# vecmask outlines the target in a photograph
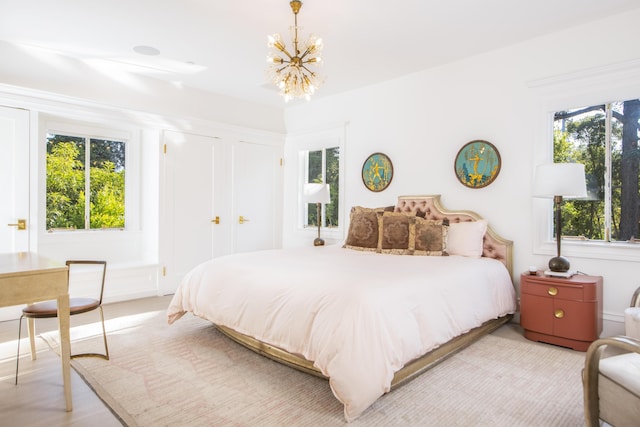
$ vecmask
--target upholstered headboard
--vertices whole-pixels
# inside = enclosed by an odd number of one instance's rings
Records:
[[[416,214],[424,214],[425,219],[433,219],[435,220],[447,218],[450,223],[454,223],[472,221],[477,221],[483,219],[480,215],[472,211],[463,210],[461,211],[450,211],[442,207],[440,203],[440,195],[428,195],[424,196],[399,196],[395,208],[395,212],[411,213]],[[490,226],[488,226],[483,241],[483,257],[494,258],[504,263],[513,278],[513,242],[503,238],[494,232]]]

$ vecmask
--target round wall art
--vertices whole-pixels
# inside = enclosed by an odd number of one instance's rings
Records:
[[[387,188],[393,177],[393,166],[388,156],[382,153],[374,153],[367,158],[363,165],[362,172],[362,177],[364,185],[371,191],[378,192]]]
[[[501,160],[499,152],[494,145],[486,141],[480,140],[474,140],[464,145],[459,151],[455,159],[454,168],[458,180],[464,185],[471,188],[481,188],[489,185],[496,179],[500,171],[501,165]]]

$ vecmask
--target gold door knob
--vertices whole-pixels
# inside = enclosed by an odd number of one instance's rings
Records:
[[[26,219],[18,219],[17,223],[13,224],[8,224],[8,226],[13,226],[17,227],[18,230],[26,230]]]
[[[558,289],[554,287],[549,287],[547,292],[548,292],[549,295],[554,296],[558,294]]]
[[[564,311],[561,309],[556,309],[554,313],[554,317],[560,319],[564,317]]]
[[[243,224],[245,222],[249,222],[249,219],[246,218],[242,216],[239,216],[239,224]]]
[[[217,216],[215,218],[210,221],[215,224],[220,224],[220,218],[221,217]]]

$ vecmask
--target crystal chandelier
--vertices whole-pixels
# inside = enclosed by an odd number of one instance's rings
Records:
[[[315,66],[321,61],[322,40],[311,35],[305,44],[299,45],[298,34],[297,15],[302,5],[301,0],[291,0],[290,5],[294,15],[294,25],[291,29],[293,42],[293,51],[289,52],[280,35],[276,34],[268,36],[268,47],[274,50],[268,54],[267,61],[269,65],[267,72],[271,81],[278,86],[286,102],[294,98],[305,98],[309,100],[314,91],[320,86],[322,82],[318,75],[308,67]]]

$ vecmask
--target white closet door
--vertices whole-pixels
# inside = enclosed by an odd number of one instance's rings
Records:
[[[230,229],[230,215],[222,212],[222,208],[214,210],[214,203],[223,205],[223,200],[230,196],[223,194],[230,191],[223,183],[225,172],[225,156],[225,146],[217,139],[204,136],[166,131],[163,138],[165,143],[163,197],[161,216],[162,229],[160,240],[160,255],[163,268],[162,292],[166,294],[174,292],[181,278],[196,265],[226,252],[228,237],[225,237],[225,227]],[[219,181],[213,177],[219,177]]]
[[[29,235],[31,227],[29,213],[29,190],[30,186],[29,163],[29,111],[5,107],[0,107],[0,253],[21,252],[29,250]],[[15,319],[19,318],[23,305],[0,308],[0,321]],[[11,224],[18,224],[19,219],[25,221],[25,229],[21,230],[16,226]]]
[[[5,107],[0,107],[0,184],[0,231],[0,253],[16,252],[29,250],[29,234],[30,230],[29,203],[29,111]],[[25,220],[26,229],[19,229],[17,225],[20,220]]]
[[[276,218],[278,195],[281,187],[279,178],[280,170],[280,157],[278,148],[272,146],[247,143],[236,143],[233,149],[233,181],[234,215],[236,223],[234,238],[234,252],[243,252],[275,248],[278,240],[276,235],[278,222]]]

